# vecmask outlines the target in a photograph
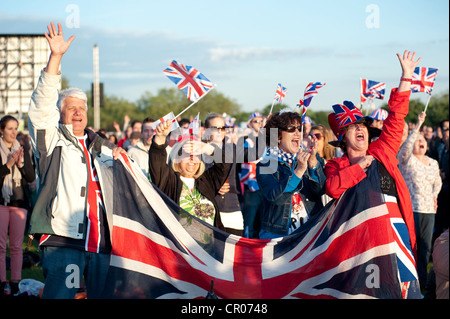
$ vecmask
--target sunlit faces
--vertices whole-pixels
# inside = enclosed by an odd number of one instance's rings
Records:
[[[194,177],[199,169],[201,161],[200,157],[198,156],[191,155],[187,154],[183,154],[178,164],[179,171],[181,176],[190,178]]]
[[[142,138],[144,145],[149,146],[147,145],[151,145],[152,139],[155,133],[155,130],[151,127],[152,123],[148,122],[146,123],[144,123],[142,127]]]
[[[3,131],[1,131],[2,137],[6,145],[9,146],[13,144],[17,136],[18,130],[18,122],[15,120],[8,120]]]
[[[211,137],[211,141],[218,144],[222,143],[223,140],[225,136],[225,122],[223,118],[219,117],[216,117],[209,120],[209,127],[207,128],[205,133]]]
[[[346,144],[347,149],[350,149],[360,151],[365,151],[368,149],[369,141],[369,135],[368,128],[364,124],[360,123],[351,124],[346,127],[346,131],[344,136],[344,140]]]
[[[87,110],[86,105],[84,101],[78,98],[72,97],[68,97],[64,99],[64,104],[61,111],[60,116],[60,122],[63,124],[71,124],[73,129],[73,134],[79,137],[84,136],[84,129],[86,128],[88,120],[87,119]]]
[[[287,128],[281,128],[281,136],[279,139],[278,145],[281,150],[288,153],[295,154],[299,151],[301,144],[301,125],[297,121],[293,123]]]
[[[413,154],[416,155],[425,155],[425,154],[427,150],[427,142],[425,138],[422,134],[419,134],[413,146]]]

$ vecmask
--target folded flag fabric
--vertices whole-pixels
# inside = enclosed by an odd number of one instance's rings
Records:
[[[315,83],[311,82],[310,82],[305,89],[303,99],[300,100],[298,106],[304,106],[303,113],[305,113],[307,108],[310,104],[313,97],[318,94],[318,89],[326,85],[326,83],[316,82]]]
[[[106,288],[104,294],[105,298],[181,298],[186,299],[205,298],[214,279],[214,292],[218,298],[250,299],[307,298],[415,298],[420,297],[414,262],[404,230],[404,221],[400,218],[392,219],[379,186],[378,168],[374,165],[369,168],[366,179],[344,193],[338,201],[331,202],[299,229],[289,236],[270,240],[249,239],[224,232],[187,213],[158,189],[146,178],[137,165],[122,154],[111,169],[101,168],[101,178],[110,180],[109,187],[102,189],[105,200],[106,209],[112,212],[111,226],[112,250]]]
[[[178,61],[173,60],[168,68],[163,71],[168,78],[177,85],[178,88],[182,90],[190,101],[195,102],[208,92],[210,89],[214,87],[214,84],[207,79],[204,75],[194,68],[177,62]]]
[[[154,131],[158,125],[163,122],[168,121],[172,121],[171,130],[172,131],[173,131],[178,128],[179,128],[179,125],[177,121],[173,112],[170,112],[161,118],[151,123],[151,126]]]
[[[434,85],[438,70],[437,68],[416,67],[412,78],[411,89],[412,93],[421,92],[425,92],[431,94]]]
[[[361,79],[361,104],[364,104],[365,102],[368,98],[372,98],[383,99],[385,94],[386,84],[386,83],[374,81],[366,79]]]

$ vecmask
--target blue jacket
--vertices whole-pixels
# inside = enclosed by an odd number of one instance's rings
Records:
[[[322,166],[320,162],[315,169],[308,168],[302,178],[297,177],[294,173],[294,169],[289,166],[286,162],[270,157],[264,157],[257,165],[256,173],[258,184],[264,196],[264,200],[261,213],[261,229],[267,232],[278,234],[282,236],[287,235],[290,224],[290,218],[292,203],[292,196],[295,192],[299,192],[308,214],[311,216],[318,212],[323,206],[321,199],[321,195],[325,193],[325,177]]]

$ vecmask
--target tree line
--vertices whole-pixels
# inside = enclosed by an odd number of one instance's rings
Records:
[[[125,115],[127,115],[133,120],[137,119],[142,120],[149,116],[156,119],[166,115],[169,111],[173,111],[175,116],[191,103],[186,97],[182,91],[175,87],[160,89],[155,95],[149,91],[144,92],[136,102],[132,102],[120,97],[114,95],[104,94],[100,111],[101,127],[109,131],[114,131],[113,124],[115,121],[121,124]],[[271,103],[250,112],[243,111],[242,106],[233,99],[226,96],[216,89],[209,93],[194,106],[182,115],[183,118],[188,118],[195,117],[199,111],[202,119],[205,115],[211,112],[226,113],[236,118],[236,122],[246,122],[250,114],[254,112],[259,112],[266,116],[269,112],[271,107]],[[431,97],[427,110],[427,116],[424,124],[435,127],[443,120],[449,118],[449,93],[445,92]],[[425,104],[418,99],[414,99],[414,95],[412,94],[410,104],[410,110],[405,120],[408,122],[416,122],[419,113],[424,110]],[[331,105],[329,105],[330,111],[314,111],[314,107],[308,109],[307,115],[311,118],[313,122],[328,125],[328,115],[331,111]],[[88,101],[88,116],[89,124],[93,123],[94,114],[92,104],[92,95],[90,91],[87,91]],[[275,104],[272,112],[277,112],[290,106],[283,104]],[[63,79],[63,88],[68,87],[69,83],[67,79]],[[388,110],[387,102],[381,105],[381,108]]]

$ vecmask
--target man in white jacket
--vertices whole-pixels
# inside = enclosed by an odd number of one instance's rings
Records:
[[[37,170],[39,181],[39,192],[30,223],[30,233],[40,235],[45,283],[43,298],[59,298],[70,299],[74,297],[84,276],[88,298],[101,298],[108,270],[111,247],[110,237],[111,213],[106,211],[102,195],[102,179],[100,166],[112,166],[113,162],[123,150],[104,140],[91,130],[87,129],[87,97],[81,89],[69,89],[58,92],[62,75],[59,70],[62,57],[74,39],[74,35],[65,42],[60,23],[57,31],[53,22],[45,34],[51,50],[51,54],[47,66],[43,71],[31,99],[29,110],[29,129],[32,140],[33,152],[37,162]]]

